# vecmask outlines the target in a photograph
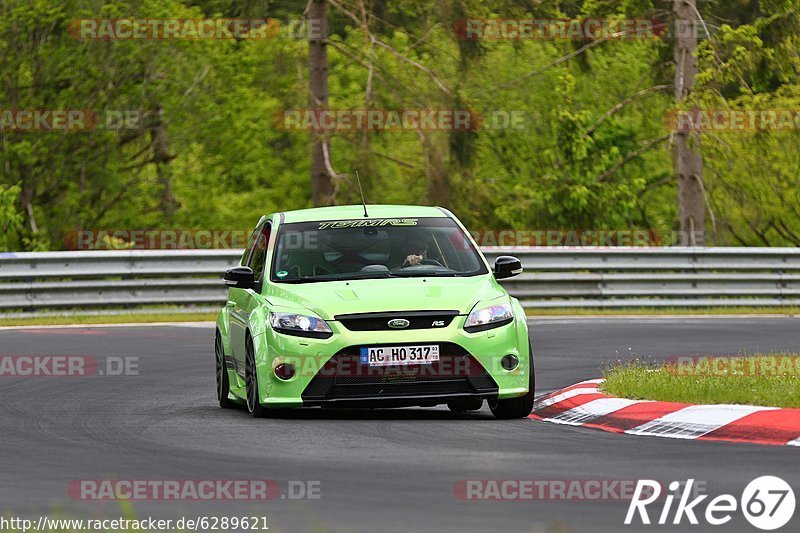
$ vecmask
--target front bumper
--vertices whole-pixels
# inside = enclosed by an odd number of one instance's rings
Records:
[[[451,343],[437,343],[440,348],[440,360],[429,364],[404,366],[368,367],[360,362],[360,346],[348,347],[331,357],[309,383],[302,393],[303,405],[324,405],[378,402],[384,403],[411,402],[427,402],[458,397],[472,397],[487,398],[496,397],[499,389],[497,383],[474,357],[458,345]]]
[[[254,339],[262,404],[267,407],[317,406],[401,406],[442,404],[453,398],[474,397],[489,399],[521,396],[528,392],[530,359],[527,329],[524,317],[504,326],[472,334],[462,330],[466,316],[460,315],[445,328],[420,329],[397,331],[350,331],[337,321],[328,321],[334,335],[328,339],[304,338],[278,333],[271,329]],[[406,345],[411,344],[438,344],[440,348],[440,364],[372,369],[356,364],[361,347],[385,345]],[[274,368],[280,364],[293,364],[297,372],[291,379],[285,381],[275,377]],[[502,368],[500,361],[507,353],[519,357],[519,365],[510,372]]]

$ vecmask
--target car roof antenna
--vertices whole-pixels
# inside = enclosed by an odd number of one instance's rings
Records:
[[[355,174],[360,192],[362,201],[362,204],[364,208],[364,217],[367,218],[369,217],[367,210],[367,207],[364,195],[362,186],[361,185],[360,178],[357,170],[356,169]]]

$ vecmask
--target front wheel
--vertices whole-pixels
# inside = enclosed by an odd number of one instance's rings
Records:
[[[527,417],[533,409],[535,392],[535,377],[533,357],[533,352],[529,343],[529,389],[528,393],[521,397],[499,400],[489,401],[489,406],[494,416],[499,419],[510,419]]]
[[[254,349],[252,340],[248,333],[246,340],[246,386],[247,408],[251,415],[255,417],[263,417],[267,416],[267,409],[261,405],[259,399],[257,370],[255,363]]]

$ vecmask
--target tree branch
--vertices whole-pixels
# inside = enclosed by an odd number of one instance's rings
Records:
[[[373,74],[378,78],[394,97],[401,101],[405,100],[380,72],[383,70],[380,66],[373,63]],[[351,59],[357,62],[367,69],[370,66],[360,58],[350,51],[341,43],[331,40],[327,40],[327,43],[335,48]],[[418,105],[423,106],[425,105],[418,100],[415,100]]]
[[[325,167],[330,177],[335,178],[341,178],[346,175],[336,173],[333,168],[330,161],[328,143],[327,139],[322,139],[322,149]]]
[[[566,55],[544,66],[540,67],[517,78],[505,83],[479,91],[472,95],[475,96],[488,92],[506,88],[537,75],[551,68],[567,61],[598,45],[615,38],[636,30],[629,30],[614,33],[597,40],[593,41]]]
[[[596,180],[598,182],[605,182],[627,163],[653,148],[654,147],[670,138],[670,134],[668,134],[660,137],[648,140],[643,143],[642,147],[629,153],[619,162],[613,165],[599,176]]]
[[[429,76],[434,82],[444,93],[449,95],[450,91],[444,85],[436,76],[432,71],[423,65],[403,55],[386,43],[376,38],[370,34],[370,40],[375,44],[377,44],[391,52],[396,57],[401,60],[408,63]]]
[[[582,137],[587,137],[593,133],[600,125],[613,115],[635,100],[650,93],[670,88],[670,85],[657,85],[642,90],[628,97],[610,109],[605,113],[589,128],[582,134]]]

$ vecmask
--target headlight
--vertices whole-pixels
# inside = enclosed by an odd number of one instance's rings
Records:
[[[464,327],[465,331],[472,333],[483,331],[501,326],[509,323],[513,321],[513,313],[510,303],[503,303],[505,304],[493,305],[474,310],[469,314]]]
[[[304,337],[319,338],[323,339],[332,336],[332,331],[325,321],[315,317],[291,313],[275,312],[270,312],[268,320],[272,328],[276,331],[286,334]]]

